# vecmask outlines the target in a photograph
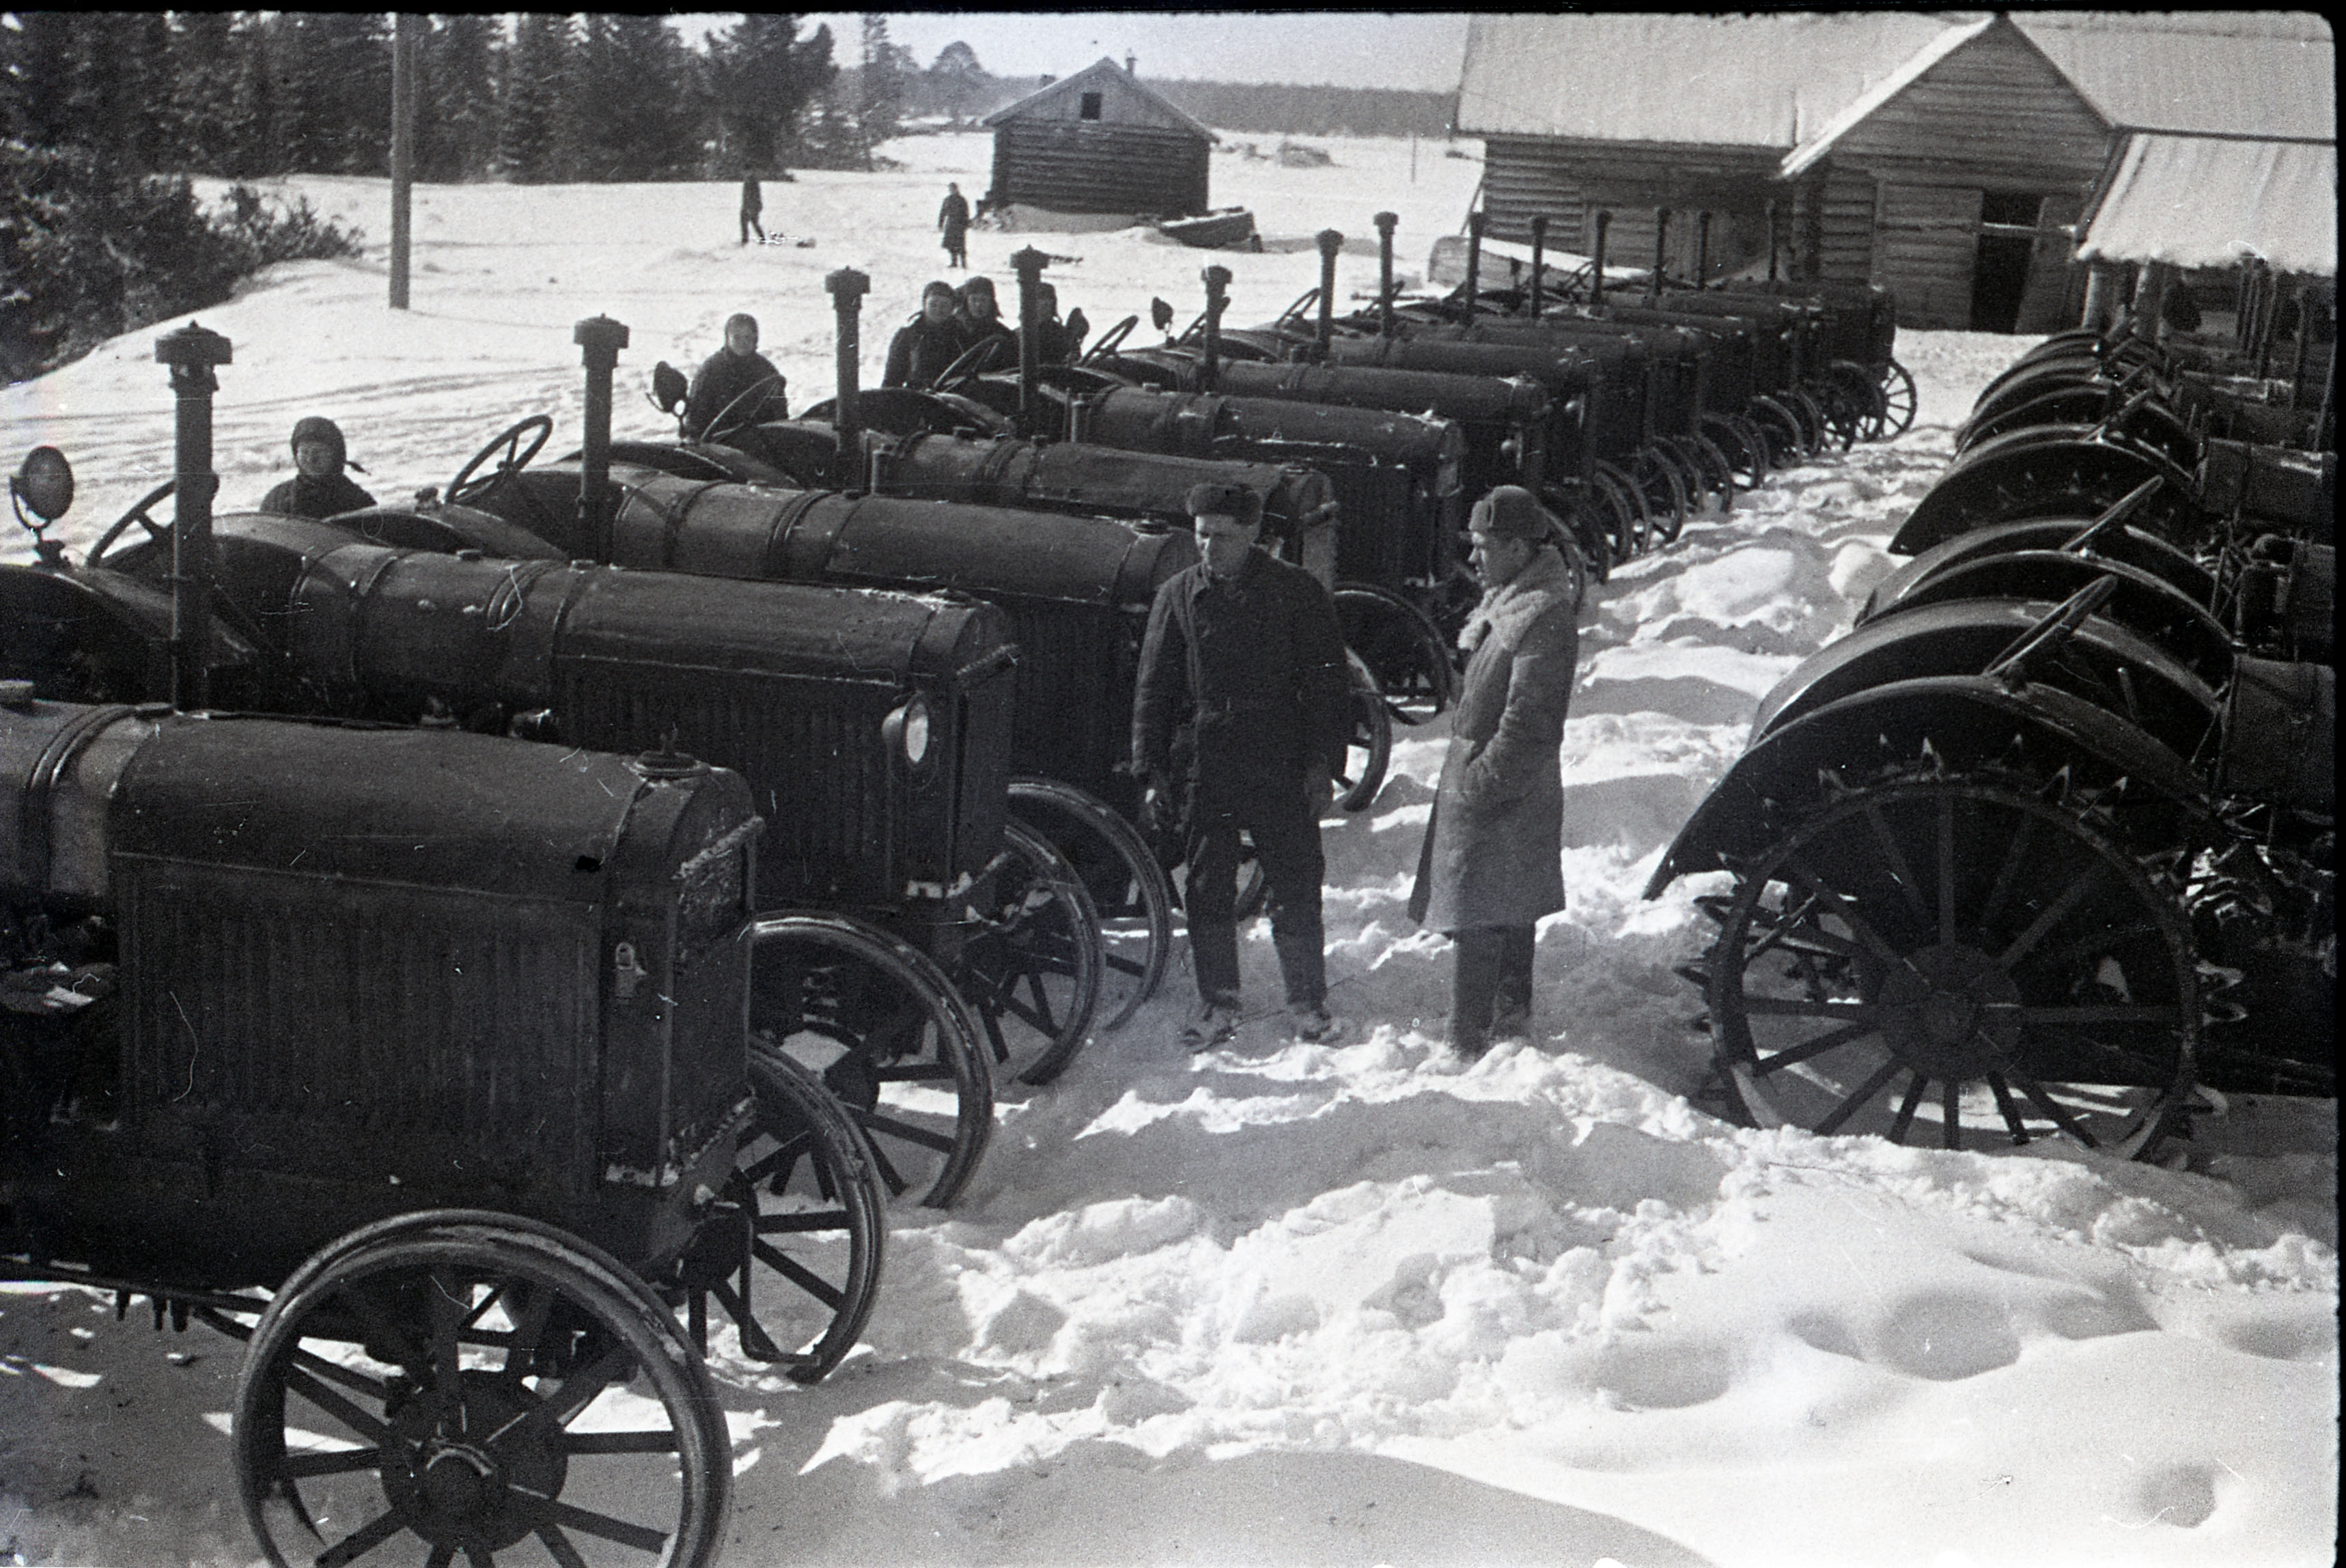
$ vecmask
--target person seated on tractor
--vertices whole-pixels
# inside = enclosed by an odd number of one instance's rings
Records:
[[[993,280],[981,275],[965,280],[959,291],[963,319],[960,325],[964,353],[983,344],[991,345],[990,351],[973,361],[973,368],[980,372],[1016,363],[1017,345],[1015,331],[1002,319]]]
[[[1037,323],[1038,362],[1045,365],[1065,365],[1073,363],[1080,351],[1081,341],[1089,327],[1079,309],[1072,312],[1066,321],[1060,320],[1055,287],[1044,282],[1037,289],[1038,319]]]
[[[345,467],[364,473],[363,468],[348,460],[343,434],[332,421],[320,416],[306,416],[296,423],[291,439],[297,475],[268,491],[260,508],[268,513],[320,519],[376,504],[374,497],[345,475]]]
[[[930,282],[923,291],[921,311],[895,333],[889,347],[882,385],[886,388],[911,387],[925,389],[959,357],[965,344],[957,315],[959,298],[952,285],[940,280]]]
[[[750,427],[768,421],[787,419],[786,380],[780,372],[758,351],[759,324],[752,315],[735,312],[726,322],[724,346],[702,362],[688,392],[683,429],[688,439],[703,440],[720,418],[724,431]]]

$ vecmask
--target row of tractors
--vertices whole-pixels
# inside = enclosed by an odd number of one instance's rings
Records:
[[[723,1537],[730,1455],[703,1358],[713,1329],[805,1382],[823,1377],[854,1345],[879,1290],[890,1201],[950,1205],[984,1160],[999,1074],[1046,1084],[1095,1033],[1127,1022],[1167,974],[1179,891],[1178,846],[1151,833],[1125,760],[1138,638],[1157,587],[1194,560],[1183,501],[1201,479],[1260,493],[1276,546],[1331,585],[1352,649],[1354,743],[1343,805],[1374,799],[1392,733],[1451,700],[1455,631],[1475,597],[1460,542],[1468,504],[1497,483],[1534,488],[1566,555],[1597,576],[1784,465],[1900,428],[1912,406],[1880,295],[1655,289],[1637,305],[1584,286],[1398,303],[1388,280],[1373,311],[1335,318],[1330,234],[1319,291],[1263,328],[1225,331],[1220,268],[1195,327],[1140,350],[1127,319],[1073,367],[959,365],[925,390],[859,386],[861,274],[834,272],[839,393],[798,419],[717,426],[696,441],[614,441],[612,384],[627,329],[599,316],[578,323],[587,413],[578,452],[541,463],[552,420],[521,420],[417,499],[322,519],[213,511],[210,406],[232,345],[192,324],[158,342],[178,406],[176,469],[74,561],[44,534],[72,504],[70,463],[41,448],[10,486],[37,559],[0,575],[0,1277],[76,1282],[247,1341],[231,1440],[245,1511],[270,1559],[347,1560],[409,1533],[438,1562],[529,1547],[557,1561],[711,1562]],[[1016,258],[1028,344],[1045,257]],[[653,399],[673,410],[681,379],[659,366]]]
[[[2161,344],[2124,321],[2106,333],[2062,333],[2032,349],[1981,392],[1947,471],[1906,518],[1891,548],[1912,558],[1872,592],[1850,635],[1804,661],[1763,699],[1746,753],[1702,802],[1653,876],[1649,897],[1683,874],[1724,873],[1725,889],[1697,899],[1718,929],[1706,954],[1681,972],[1702,992],[1718,1107],[1749,1125],[1876,1134],[1951,1148],[1993,1148],[2055,1135],[2137,1156],[2188,1157],[2252,1095],[2335,1096],[2334,423],[2323,343],[2300,342],[2297,376],[2280,380],[2218,348]]]

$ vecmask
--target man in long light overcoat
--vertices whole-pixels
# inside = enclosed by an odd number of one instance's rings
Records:
[[[1452,936],[1456,944],[1449,1044],[1469,1060],[1486,1052],[1494,1033],[1528,1031],[1535,921],[1566,905],[1560,866],[1563,803],[1559,750],[1576,661],[1576,595],[1567,565],[1549,537],[1548,520],[1532,494],[1517,486],[1500,486],[1475,505],[1470,518],[1471,562],[1485,590],[1459,638],[1469,657],[1410,905],[1413,919]]]

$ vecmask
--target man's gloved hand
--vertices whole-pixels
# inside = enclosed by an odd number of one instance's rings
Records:
[[[1174,828],[1171,795],[1168,781],[1160,775],[1149,775],[1146,780],[1140,805],[1142,825],[1148,832],[1160,835],[1171,833]]]
[[[1314,820],[1324,819],[1332,813],[1334,807],[1334,781],[1325,768],[1315,768],[1305,776],[1306,799],[1311,808]]]

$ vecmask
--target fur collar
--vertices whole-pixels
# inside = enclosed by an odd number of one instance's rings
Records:
[[[1457,646],[1470,654],[1495,631],[1504,644],[1514,643],[1535,619],[1559,602],[1569,603],[1571,577],[1560,554],[1551,545],[1543,545],[1517,576],[1496,589],[1487,591],[1461,630]]]

